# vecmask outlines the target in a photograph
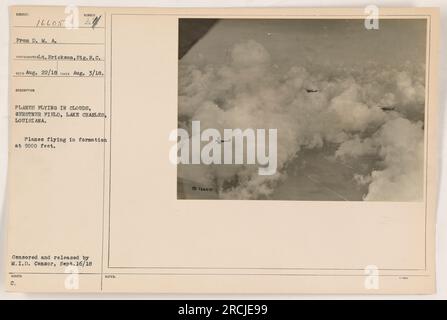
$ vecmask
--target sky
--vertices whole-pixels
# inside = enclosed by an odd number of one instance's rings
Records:
[[[377,63],[393,65],[408,61],[417,64],[425,62],[426,19],[383,19],[379,21],[379,30],[369,30],[365,28],[363,19],[309,19],[291,20],[225,19],[219,21],[188,53],[182,60],[191,63],[208,63],[215,64],[223,63],[228,60],[228,48],[241,41],[253,40],[263,45],[271,53],[273,63],[281,64],[281,67],[311,62],[317,64],[338,64],[353,65],[373,61]]]

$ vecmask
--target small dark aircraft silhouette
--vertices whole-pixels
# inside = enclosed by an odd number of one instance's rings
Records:
[[[222,143],[231,141],[231,139],[226,140],[224,139],[216,139],[216,142],[220,144]]]
[[[395,109],[395,107],[389,106],[382,106],[384,107],[379,107],[384,111],[394,111]]]
[[[307,93],[314,93],[319,91],[320,90],[312,89],[305,89]]]

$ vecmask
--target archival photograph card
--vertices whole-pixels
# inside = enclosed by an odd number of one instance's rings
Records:
[[[7,203],[8,219],[6,262],[6,286],[10,292],[115,292],[255,294],[429,294],[435,292],[435,228],[438,172],[437,87],[439,32],[439,13],[437,8],[251,8],[206,9],[202,8],[135,8],[10,6],[10,48],[9,89],[10,134]]]

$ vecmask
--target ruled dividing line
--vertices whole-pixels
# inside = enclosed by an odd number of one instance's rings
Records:
[[[64,59],[47,59],[29,58],[13,58],[14,61],[32,61],[57,62],[99,62],[104,62],[104,59],[92,60],[88,60]]]
[[[66,29],[66,27],[64,26],[12,26],[12,28],[31,28],[42,29],[46,28],[51,29]],[[104,29],[104,27],[94,26],[95,27],[89,26],[79,26],[75,29],[93,29],[91,30],[98,29]],[[70,29],[68,30],[72,30],[74,29]]]
[[[105,45],[105,43],[50,43],[46,43],[38,42],[40,43],[26,42],[15,42],[12,44],[17,45]]]
[[[89,78],[103,78],[103,76],[28,76],[16,75],[12,75],[12,77],[23,78],[84,78],[82,79]]]

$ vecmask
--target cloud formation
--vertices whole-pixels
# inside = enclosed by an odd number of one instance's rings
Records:
[[[179,62],[179,126],[188,128],[192,120],[200,120],[202,128],[230,129],[237,128],[278,128],[277,154],[278,172],[273,176],[259,176],[255,166],[201,166],[193,169],[183,168],[179,171],[182,177],[217,184],[222,198],[259,199],[268,198],[281,180],[286,178],[287,165],[299,158],[301,149],[314,149],[333,148],[335,161],[368,161],[369,172],[353,172],[353,183],[368,185],[368,191],[364,196],[364,200],[378,200],[413,201],[422,199],[423,160],[424,80],[424,66],[405,63],[398,67],[379,66],[373,63],[357,67],[319,65],[293,66],[285,70],[272,62],[269,52],[258,42],[251,40],[233,45],[229,50],[228,60],[224,64],[200,65]],[[390,108],[386,112],[383,107]]]

